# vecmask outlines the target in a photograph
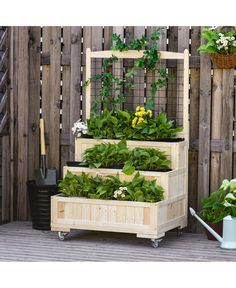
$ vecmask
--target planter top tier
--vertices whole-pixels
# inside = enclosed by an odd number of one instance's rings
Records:
[[[160,61],[156,66],[167,72],[170,76],[163,88],[158,88],[153,99],[154,103],[154,111],[155,115],[161,111],[165,113],[169,119],[174,121],[176,127],[182,127],[183,131],[178,133],[177,137],[189,141],[189,98],[188,94],[189,90],[189,52],[186,48],[183,53],[162,51],[158,52],[160,57]],[[102,86],[102,79],[91,80],[94,75],[103,73],[103,68],[102,64],[104,60],[113,57],[118,57],[117,61],[112,63],[109,71],[115,76],[122,80],[126,73],[130,71],[131,65],[126,64],[143,57],[145,50],[138,51],[132,50],[122,52],[116,51],[92,51],[88,48],[86,51],[86,80],[88,84],[86,87],[85,108],[85,118],[88,119],[90,118],[92,104],[94,100],[102,99],[99,92]],[[144,71],[144,69],[138,68],[133,77],[132,88],[123,87],[123,94],[126,96],[123,105],[119,104],[121,109],[126,109],[134,112],[137,106],[144,106],[146,102],[152,94],[152,83],[160,78],[155,71]],[[111,97],[116,100],[120,92],[112,88]],[[97,110],[105,109],[99,104]],[[111,100],[113,99],[109,99],[109,105],[112,105]]]

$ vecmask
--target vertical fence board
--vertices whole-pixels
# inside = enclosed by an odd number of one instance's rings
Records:
[[[196,139],[198,139],[199,131],[198,127],[199,123],[199,97],[200,89],[199,91],[200,85],[200,68],[190,68],[191,75],[190,80],[190,108],[189,106],[190,112],[190,142]],[[189,191],[188,203],[190,207],[197,209],[197,189],[198,185],[197,181],[198,177],[198,152],[190,149],[189,152],[189,179],[188,183]],[[197,50],[200,44],[200,27],[191,27],[191,56],[196,56],[200,54]],[[189,225],[188,232],[196,232],[196,221],[193,217],[189,215],[188,221]]]
[[[50,58],[51,60],[49,74],[50,80],[49,84],[49,88],[48,103],[50,107],[48,130],[49,147],[48,160],[48,167],[57,169],[57,173],[59,171],[60,155],[59,143],[60,117],[60,91],[61,69],[61,27],[51,27],[50,50]]]
[[[34,175],[34,171],[39,165],[39,127],[40,95],[40,45],[41,27],[30,27],[29,34],[29,96],[30,94],[29,101],[29,144],[30,142],[29,148],[29,152],[28,173],[29,179],[32,179]]]
[[[18,195],[17,200],[18,220],[27,220],[27,190],[26,183],[28,179],[28,129],[28,115],[29,107],[28,109],[29,99],[28,65],[28,27],[19,27],[19,43],[18,58],[19,64],[17,72],[18,82],[18,140],[18,169],[17,173],[18,181]]]
[[[2,136],[2,185],[2,212],[1,219],[3,222],[11,220],[10,219],[10,141],[9,143],[10,137],[8,136]]]
[[[71,80],[70,84],[71,88],[70,99],[70,128],[71,126],[72,128],[74,122],[81,118],[81,63],[81,31],[82,33],[81,27],[71,27]],[[70,160],[74,160],[74,139],[75,137],[72,133],[71,127],[70,129],[70,157],[69,155]]]
[[[104,50],[110,50],[112,45],[112,41],[113,27],[111,26],[105,26],[104,29]]]
[[[62,126],[61,131],[62,135],[67,135],[68,139],[71,130],[70,125],[70,89],[71,69],[71,65],[64,65],[62,69]],[[63,52],[62,50],[64,57],[65,55],[70,56],[71,54],[71,27],[63,27]],[[69,155],[69,150],[70,146],[66,145],[61,145],[61,149],[60,168],[60,175],[62,175],[62,167],[66,165],[66,161],[70,160]]]
[[[221,137],[224,141],[222,152],[220,170],[221,181],[226,178],[231,180],[232,176],[232,151],[233,129],[233,103],[234,81],[234,69],[223,69],[223,73],[222,78],[223,82],[222,101],[222,112],[221,133]]]
[[[86,78],[86,50],[87,48],[91,48],[92,42],[92,27],[88,26],[84,26],[83,29],[83,47],[82,64],[83,70],[82,77],[82,81],[84,82]],[[82,117],[83,121],[86,120],[85,117],[85,96],[86,98],[85,92],[85,88],[83,88],[82,94],[83,92],[82,101]]]
[[[42,66],[42,117],[45,121],[45,133],[48,137],[49,125],[50,121],[49,117],[50,113],[50,106],[48,101],[50,92],[49,90],[50,76],[50,65],[47,64]],[[50,45],[51,31],[51,27],[43,27],[42,36],[42,52],[50,55]],[[48,145],[46,145],[46,153],[48,156]]]
[[[221,132],[222,110],[222,73],[222,69],[214,69],[213,72],[212,95],[212,112],[211,123],[212,127],[211,132],[211,139],[214,140],[221,139]],[[221,153],[219,152],[211,152],[211,163],[210,186],[210,191],[212,192],[217,190],[219,186],[220,182],[220,173]]]
[[[199,154],[198,177],[198,208],[200,208],[200,202],[202,197],[208,196],[209,192],[210,168],[209,162],[210,158],[210,132],[211,124],[210,126],[211,120],[211,63],[209,55],[205,53],[201,53],[200,58],[200,95],[199,132]]]

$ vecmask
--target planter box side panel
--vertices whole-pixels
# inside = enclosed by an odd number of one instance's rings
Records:
[[[166,153],[168,159],[171,160],[171,168],[174,169],[185,168],[186,162],[186,153],[187,141],[179,142],[166,142],[146,141],[127,141],[127,146],[131,149],[132,149],[136,147],[145,148],[154,148],[159,149],[164,152]],[[111,143],[117,143],[120,141],[118,140],[114,140],[106,139],[102,140],[82,138],[76,138],[75,141],[75,161],[82,161],[82,156],[85,150],[89,148],[91,148],[95,145],[108,142]]]
[[[167,172],[144,171],[139,171],[141,176],[144,176],[146,180],[151,180],[149,181],[156,180],[157,184],[163,187],[164,191],[164,198],[166,199],[171,196],[184,195],[184,187],[183,189],[185,183],[183,178],[185,169],[178,170]],[[120,169],[92,169],[84,167],[74,167],[64,166],[63,171],[63,175],[65,176],[68,170],[69,171],[76,175],[80,175],[82,172],[87,173],[93,176],[99,175],[102,176],[106,176],[110,175],[114,176],[118,174],[121,181],[132,181],[135,174],[131,175],[127,175],[123,173]]]
[[[54,206],[57,210],[52,213],[57,216],[53,218],[53,222],[51,225],[53,231],[64,231],[70,229],[83,229],[132,233],[140,233],[155,234],[157,227],[156,221],[157,217],[157,210],[155,204],[146,204],[142,207],[141,205],[135,207],[134,202],[130,203],[124,200],[122,204],[116,205],[116,202],[122,202],[120,201],[102,201],[102,204],[97,200],[90,199],[85,203],[78,201],[80,200],[69,202],[70,201],[64,202],[62,197],[57,197],[57,206]]]
[[[166,201],[160,202],[160,205],[158,205],[158,231],[159,233],[167,231],[178,227],[183,228],[187,226],[186,203],[186,198],[185,196],[181,196],[174,199],[175,198]]]

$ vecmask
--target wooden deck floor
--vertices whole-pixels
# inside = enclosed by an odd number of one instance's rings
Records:
[[[131,234],[101,232],[87,231],[73,231],[67,240],[63,241],[58,241],[57,232],[33,230],[30,222],[14,222],[0,226],[0,261],[96,261],[153,261],[236,261],[236,250],[224,250],[220,248],[218,242],[206,240],[205,235],[184,233],[179,238],[175,233],[171,232],[166,235],[158,248],[151,247],[150,240],[136,238],[136,236]]]

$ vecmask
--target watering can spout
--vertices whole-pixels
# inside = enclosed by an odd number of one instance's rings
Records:
[[[221,243],[223,242],[223,238],[218,234],[208,225],[197,215],[194,209],[190,207],[189,209],[192,216],[196,218],[211,234]]]

